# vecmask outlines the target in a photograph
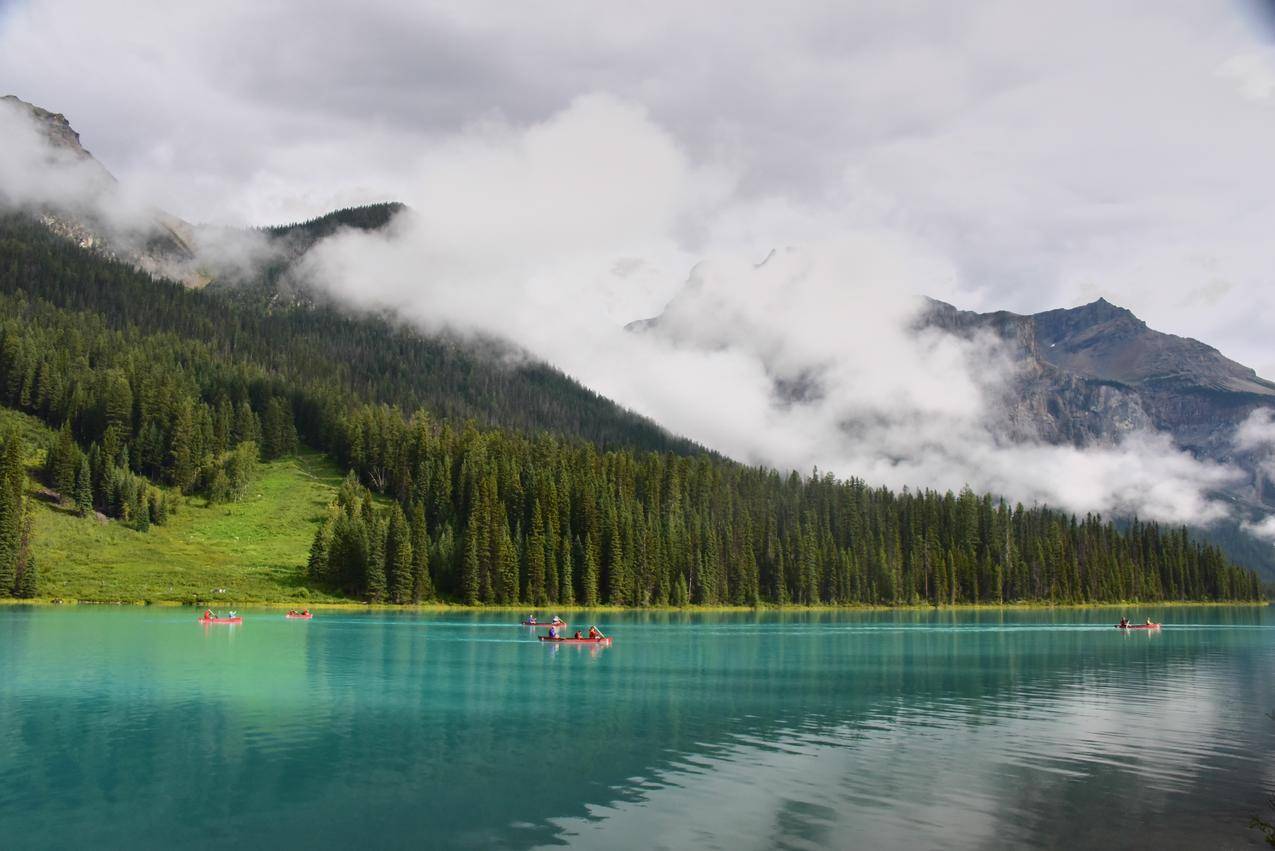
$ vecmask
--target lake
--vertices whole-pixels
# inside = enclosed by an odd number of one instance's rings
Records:
[[[169,607],[0,607],[0,841],[6,847],[211,847],[227,844],[332,847],[612,848],[1265,847],[1247,824],[1275,790],[1275,614],[1269,608],[1129,608],[1130,617],[1164,620],[1162,632],[1127,634],[1113,629],[1119,610],[595,614],[614,647],[543,646],[509,613],[318,612],[313,622],[285,621],[279,611],[244,610],[244,625],[202,627],[191,610]]]

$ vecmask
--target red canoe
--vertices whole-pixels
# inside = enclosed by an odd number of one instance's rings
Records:
[[[241,624],[243,620],[241,616],[236,616],[232,618],[202,618],[197,619],[199,623],[207,625],[212,624],[221,624],[226,625]]]
[[[558,644],[584,644],[605,646],[609,646],[613,638],[606,636],[594,639],[586,638],[575,639],[577,638],[551,638],[547,636],[539,636],[539,640],[543,642],[550,642]]]
[[[308,620],[313,618],[313,613],[296,613],[290,612],[285,614],[285,619],[299,619]]]
[[[1152,624],[1132,624],[1124,626],[1118,624],[1114,626],[1118,629],[1159,629],[1162,625],[1158,623],[1154,623]]]

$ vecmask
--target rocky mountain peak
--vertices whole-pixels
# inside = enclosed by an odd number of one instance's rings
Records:
[[[0,102],[25,112],[33,119],[33,123],[50,143],[54,147],[68,152],[81,159],[92,159],[91,154],[82,146],[79,135],[72,127],[65,115],[49,111],[11,95],[0,96]]]
[[[126,199],[116,178],[83,146],[79,135],[64,116],[10,95],[0,97],[0,109],[13,110],[25,117],[47,144],[39,168],[47,170],[50,181],[64,187],[60,193],[31,204],[28,211],[49,229],[88,250],[135,265],[151,273],[175,279],[196,288],[209,280],[197,267],[194,226],[162,210],[136,205]]]

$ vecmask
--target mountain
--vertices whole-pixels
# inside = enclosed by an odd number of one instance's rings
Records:
[[[990,495],[927,491],[895,493],[852,479],[797,475],[738,464],[677,437],[499,341],[422,335],[389,316],[352,316],[300,291],[286,294],[287,272],[315,241],[341,227],[385,228],[401,208],[376,204],[277,229],[195,233],[192,267],[218,282],[198,290],[149,274],[148,262],[177,251],[155,213],[142,215],[131,255],[114,242],[87,244],[25,210],[0,213],[0,405],[43,423],[41,485],[29,490],[21,466],[30,453],[11,432],[0,434],[9,517],[21,517],[27,489],[69,518],[56,536],[43,520],[22,573],[0,574],[0,593],[34,594],[29,564],[41,564],[47,590],[69,588],[60,549],[99,553],[98,523],[127,525],[124,547],[142,548],[152,526],[165,526],[174,512],[198,512],[202,529],[218,504],[246,498],[257,459],[287,459],[305,445],[350,472],[332,505],[295,505],[286,533],[312,535],[306,565],[246,563],[249,572],[274,571],[303,599],[312,588],[368,601],[415,602],[436,597],[490,605],[805,603],[933,604],[1162,599],[1251,600],[1260,596],[1257,578],[1184,530],[1069,515],[1043,507],[1016,509]],[[91,176],[74,226],[88,228],[101,216],[119,239],[114,179],[97,168],[63,118],[38,112],[50,156]],[[131,584],[103,571],[93,576],[93,595],[118,600]],[[267,304],[252,303],[254,285]]]
[[[1083,306],[1024,315],[1007,312],[981,313],[960,310],[941,301],[929,300],[919,323],[965,336],[985,330],[996,334],[1006,345],[1019,370],[1002,397],[1001,419],[1010,438],[1083,446],[1111,444],[1130,432],[1149,429],[1169,434],[1178,446],[1198,458],[1235,465],[1249,473],[1248,479],[1228,494],[1255,510],[1275,510],[1275,491],[1265,479],[1257,456],[1235,450],[1233,439],[1237,428],[1256,408],[1275,407],[1275,384],[1202,342],[1153,330],[1131,312],[1101,299]]]
[[[0,97],[0,109],[27,122],[43,145],[37,150],[28,152],[36,162],[26,163],[54,177],[49,183],[64,184],[61,192],[52,193],[36,207],[35,214],[48,229],[104,257],[121,260],[156,275],[168,277],[193,287],[203,286],[210,279],[198,269],[196,227],[165,211],[132,203],[114,176],[81,144],[80,137],[64,115],[47,110],[10,95]]]
[[[1246,477],[1218,495],[1235,505],[1238,516],[1198,531],[1238,562],[1260,570],[1269,579],[1275,579],[1275,549],[1246,530],[1245,521],[1257,521],[1275,512],[1275,487],[1269,479],[1269,459],[1261,452],[1236,448],[1235,436],[1241,424],[1257,409],[1275,409],[1275,383],[1258,376],[1254,370],[1231,360],[1203,342],[1154,330],[1131,312],[1101,298],[1091,304],[1024,315],[1007,312],[975,313],[929,299],[918,325],[940,328],[965,336],[980,332],[994,332],[1006,345],[1018,368],[1001,397],[998,413],[1006,435],[1015,441],[1034,440],[1081,447],[1113,444],[1127,434],[1148,430],[1168,434],[1176,445],[1199,459],[1230,465],[1243,471]]]
[[[319,241],[344,229],[375,231],[388,227],[393,219],[408,208],[400,202],[384,202],[336,210],[304,222],[268,227],[240,233],[238,241],[242,246],[246,238],[250,250],[257,255],[256,262],[248,264],[224,263],[218,268],[210,265],[210,291],[242,303],[270,309],[280,306],[313,306],[327,301],[326,297],[312,288],[294,271],[299,260]]]
[[[531,433],[548,432],[605,446],[624,445],[683,454],[704,451],[502,341],[446,334],[421,335],[389,315],[353,315],[309,288],[292,273],[296,263],[318,241],[342,229],[378,230],[407,208],[401,203],[381,203],[337,210],[311,220],[265,228],[198,227],[155,208],[131,209],[119,182],[87,150],[66,117],[8,95],[0,100],[0,110],[18,116],[19,124],[0,124],[14,135],[0,146],[0,156],[15,151],[29,127],[39,136],[30,166],[71,189],[6,213],[0,184],[0,263],[8,264],[0,278],[0,294],[20,291],[77,314],[91,314],[114,329],[152,334],[195,335],[217,352],[216,359],[257,366],[326,397],[341,396],[345,401],[393,405],[409,411],[422,407],[445,419]],[[199,292],[184,292],[152,278],[167,279]]]

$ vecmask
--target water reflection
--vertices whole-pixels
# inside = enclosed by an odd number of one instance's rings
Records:
[[[366,844],[373,824],[377,846],[787,847],[1114,846],[1198,847],[1205,839],[1247,842],[1246,819],[1269,789],[1275,730],[1261,715],[1275,706],[1275,623],[1263,609],[1148,609],[1128,614],[1170,622],[1162,633],[1125,634],[1111,628],[1120,611],[806,613],[703,615],[675,613],[608,615],[599,628],[617,635],[615,647],[543,645],[508,616],[321,613],[310,623],[250,611],[242,628],[199,627],[180,611],[0,612],[0,834],[48,845],[134,842],[139,835],[204,846],[247,836],[323,846]]]

